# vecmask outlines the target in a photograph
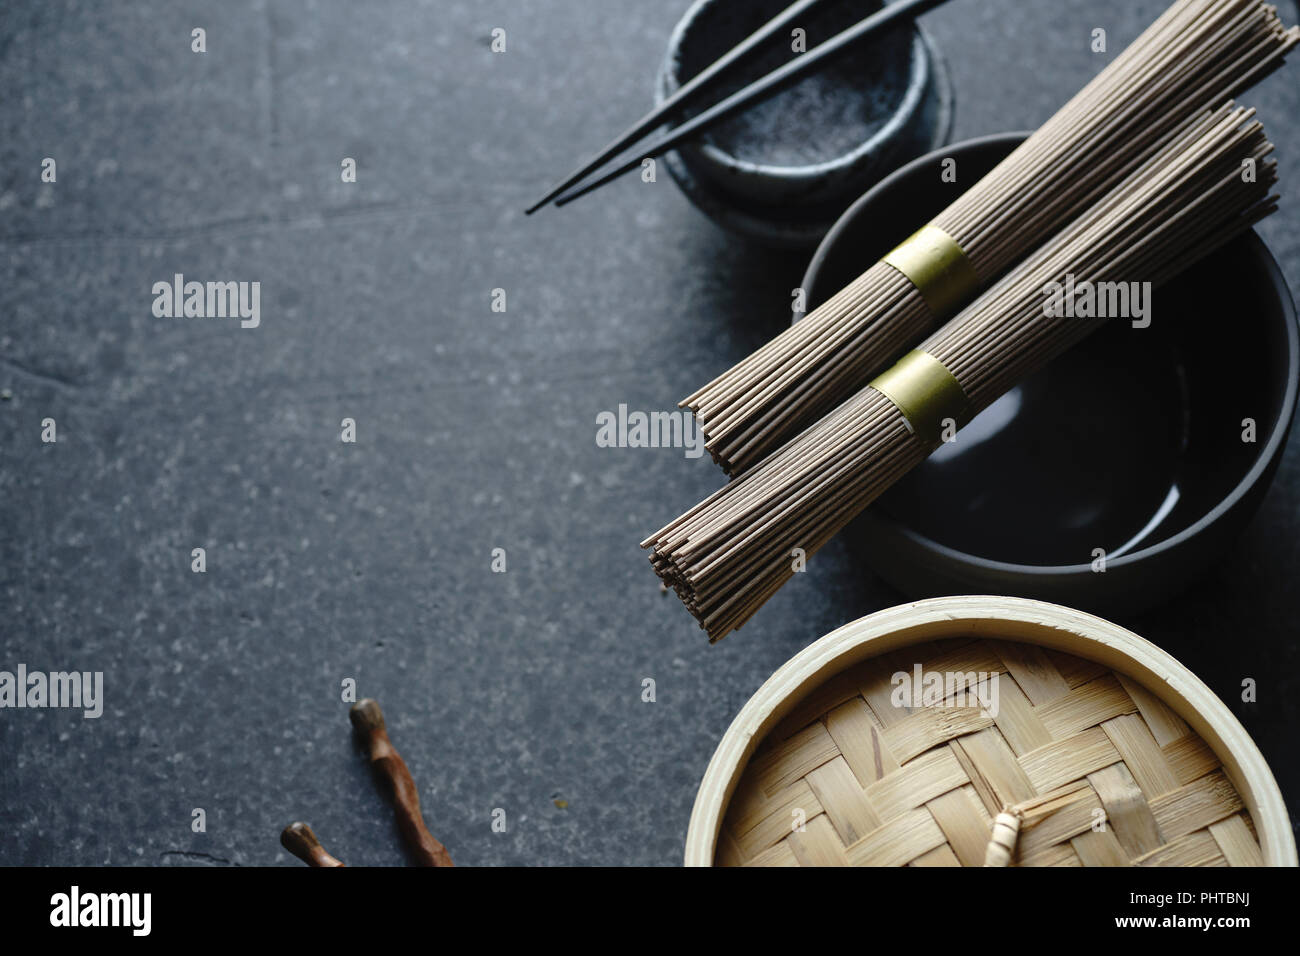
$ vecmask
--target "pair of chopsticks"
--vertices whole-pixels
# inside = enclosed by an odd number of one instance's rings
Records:
[[[609,145],[552,188],[524,212],[528,216],[551,201],[560,207],[641,166],[645,158],[657,157],[747,107],[773,96],[862,40],[902,19],[913,19],[947,1],[943,0],[898,0],[814,47],[659,137],[613,170],[571,191],[567,191],[659,125],[701,93],[707,85],[826,0],[797,0],[688,82]]]

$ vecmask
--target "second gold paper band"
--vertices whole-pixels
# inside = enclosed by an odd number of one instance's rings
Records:
[[[937,441],[941,438],[946,420],[951,419],[956,428],[963,426],[970,418],[970,403],[959,382],[938,359],[924,351],[913,350],[871,382],[870,387],[882,393],[899,408],[918,437],[927,442]]]

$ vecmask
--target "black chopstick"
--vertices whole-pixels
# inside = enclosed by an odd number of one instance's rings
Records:
[[[554,204],[563,206],[642,165],[644,159],[661,155],[694,135],[710,128],[748,105],[766,99],[790,85],[833,57],[843,53],[854,44],[901,19],[912,19],[942,4],[947,0],[898,0],[838,34],[738,91],[712,107],[669,131],[636,154],[633,158],[603,176],[559,197]]]
[[[678,108],[693,100],[704,87],[795,20],[826,0],[798,0],[769,21],[689,81],[615,140],[564,179],[553,186],[546,194],[525,210],[525,214],[529,215],[611,159],[620,151],[664,122]]]

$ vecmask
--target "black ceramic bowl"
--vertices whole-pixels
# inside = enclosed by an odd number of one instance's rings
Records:
[[[952,91],[945,64],[923,29],[906,23],[866,41],[769,100],[750,106],[664,158],[670,173],[689,199],[723,227],[774,246],[811,246],[820,240],[846,206],[879,178],[902,163],[946,143],[951,129]],[[786,7],[789,0],[696,0],[675,28],[656,83],[657,104]],[[808,50],[856,22],[881,5],[879,0],[838,0],[819,6],[799,22]],[[759,53],[715,83],[703,104],[707,106],[792,59],[791,36],[773,38]],[[687,109],[690,116],[704,106]]]
[[[1284,448],[1295,407],[1300,364],[1295,307],[1280,271],[1264,243],[1252,231],[1155,291],[1149,329],[1115,320],[999,400],[882,497],[856,521],[849,534],[878,574],[912,597],[991,592],[1037,598],[1110,614],[1139,611],[1171,597],[1220,554],[1256,510]],[[1025,134],[1005,134],[964,142],[915,160],[881,181],[844,214],[817,249],[803,283],[812,309],[946,206],[1024,140]],[[940,187],[940,160],[956,158],[959,184]],[[1097,547],[1106,551],[1104,574],[1092,570]],[[1255,421],[1255,442],[1242,441],[1246,418]]]

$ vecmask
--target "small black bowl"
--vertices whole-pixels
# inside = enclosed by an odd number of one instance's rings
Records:
[[[1300,348],[1294,304],[1279,268],[1264,243],[1251,231],[1155,291],[1150,328],[1136,329],[1122,319],[1111,322],[997,401],[858,518],[849,534],[879,575],[913,597],[963,593],[996,593],[1043,599],[1110,615],[1146,610],[1174,595],[1218,555],[1253,515],[1272,478],[1290,430],[1300,375]],[[848,209],[821,243],[803,279],[810,309],[816,307],[949,204],[1021,143],[1027,134],[1013,133],[966,141],[919,158],[885,178]],[[942,160],[956,159],[957,184],[941,185]],[[1255,422],[1255,441],[1243,441],[1246,418]],[[1094,569],[1097,548],[1105,550],[1104,574]]]

